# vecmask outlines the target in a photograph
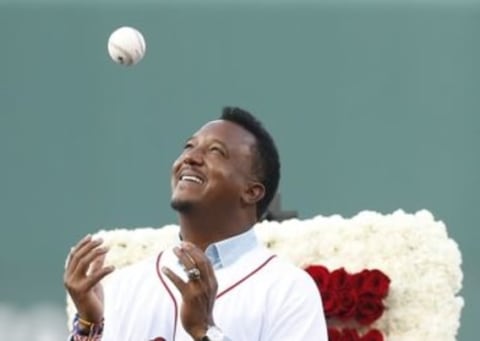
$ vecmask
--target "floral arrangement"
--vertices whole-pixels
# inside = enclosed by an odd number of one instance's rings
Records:
[[[398,211],[386,215],[374,212],[364,211],[351,218],[346,218],[336,215],[327,217],[319,216],[304,220],[293,219],[281,222],[262,221],[254,227],[261,241],[276,254],[287,258],[310,274],[315,281],[321,293],[328,325],[330,341],[455,341],[460,322],[460,316],[464,302],[459,293],[462,287],[461,254],[456,242],[448,237],[446,226],[441,221],[436,221],[430,212],[424,210],[413,214]],[[102,237],[110,249],[106,259],[106,264],[114,264],[119,268],[138,261],[173,245],[178,235],[178,225],[169,225],[159,229],[147,228],[100,230],[94,236]],[[67,295],[67,313],[69,322],[74,313],[73,305]]]
[[[387,296],[389,288],[390,280],[384,273],[378,270],[370,270],[366,269],[360,272],[352,274],[346,272],[343,267],[330,272],[326,267],[319,265],[311,265],[306,268],[306,270],[314,280],[322,296],[324,310],[328,327],[329,341],[339,341],[343,340],[362,341],[383,341],[383,335],[378,329],[369,329],[361,337],[357,329],[367,329],[362,327],[370,326],[374,322],[381,317],[385,308],[383,301]]]

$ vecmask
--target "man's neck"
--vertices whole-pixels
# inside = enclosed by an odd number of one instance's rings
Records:
[[[222,217],[213,217],[207,214],[199,215],[192,212],[186,214],[179,214],[180,233],[183,240],[192,243],[204,251],[209,245],[234,236],[243,233],[256,223],[255,219],[245,217],[241,215],[232,215],[227,219],[222,219]]]

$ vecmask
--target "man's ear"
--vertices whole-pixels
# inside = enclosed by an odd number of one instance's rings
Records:
[[[244,204],[249,205],[254,205],[259,201],[265,196],[265,187],[259,182],[251,182],[248,186],[243,193],[242,198],[241,198]]]

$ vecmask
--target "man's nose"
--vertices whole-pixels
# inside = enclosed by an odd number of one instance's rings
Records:
[[[184,158],[183,162],[188,164],[201,165],[203,164],[204,160],[204,154],[201,148],[195,147],[187,151],[184,157]]]

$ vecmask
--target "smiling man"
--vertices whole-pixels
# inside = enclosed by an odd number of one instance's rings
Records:
[[[226,107],[219,119],[208,123],[187,140],[182,152],[172,166],[172,208],[178,212],[180,229],[178,245],[154,257],[117,271],[102,264],[107,250],[101,246],[102,241],[87,236],[71,251],[64,277],[65,286],[77,309],[72,336],[72,340],[136,341],[143,340],[194,341],[261,341],[286,340],[305,341],[314,340],[327,341],[326,325],[320,295],[311,278],[302,270],[273,254],[257,240],[253,227],[265,213],[277,189],[280,176],[280,164],[277,149],[271,136],[254,116],[242,109]],[[99,281],[110,273],[110,279],[103,289]]]

